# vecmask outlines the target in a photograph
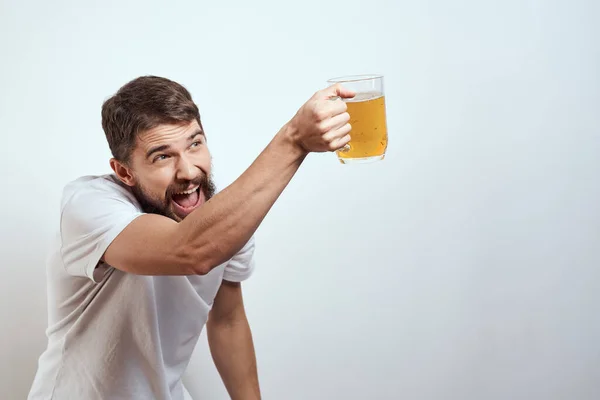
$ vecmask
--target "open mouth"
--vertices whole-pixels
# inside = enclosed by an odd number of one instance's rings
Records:
[[[172,197],[172,201],[175,207],[178,214],[182,214],[187,215],[203,202],[203,196],[200,185],[187,191],[175,193]]]

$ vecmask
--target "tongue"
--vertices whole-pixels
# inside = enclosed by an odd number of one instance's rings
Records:
[[[188,208],[193,206],[197,203],[198,199],[198,191],[195,191],[191,194],[177,194],[173,196],[173,201],[177,203],[179,205],[184,208]]]

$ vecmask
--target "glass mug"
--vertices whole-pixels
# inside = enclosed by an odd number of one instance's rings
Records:
[[[350,119],[351,130],[350,134],[351,140],[344,148],[336,151],[338,159],[342,164],[366,163],[383,160],[387,149],[388,139],[384,90],[383,85],[383,75],[353,75],[328,79],[327,84],[332,85],[338,83],[344,87],[355,92],[355,97],[348,99],[342,99],[346,104]]]

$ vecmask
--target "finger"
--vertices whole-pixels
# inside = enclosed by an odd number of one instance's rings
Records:
[[[324,93],[326,97],[333,97],[338,96],[342,98],[350,98],[354,97],[356,93],[353,91],[343,86],[339,83],[330,86],[324,90]]]
[[[348,134],[351,130],[351,126],[348,122],[342,126],[336,129],[333,129],[328,132],[324,135],[323,136],[323,140],[326,142],[331,143],[336,141]]]
[[[317,105],[316,114],[319,121],[324,121],[330,118],[334,117],[338,115],[346,112],[347,106],[345,102],[338,98],[334,100],[325,100],[324,102]]]
[[[338,129],[336,131],[338,135],[346,135],[350,133],[352,129],[352,128],[351,124],[347,123]]]
[[[349,134],[347,134],[342,137],[337,139],[329,145],[332,152],[333,151],[343,150],[346,145],[351,141],[351,138]]]
[[[321,122],[320,129],[321,127],[322,132],[327,132],[332,130],[337,129],[349,122],[350,116],[347,112],[343,112],[325,120],[325,121]]]

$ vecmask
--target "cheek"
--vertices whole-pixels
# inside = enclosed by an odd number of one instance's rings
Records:
[[[212,162],[212,158],[209,152],[206,148],[204,148],[200,151],[199,151],[195,158],[196,158],[195,164],[208,174],[210,173]]]
[[[157,163],[151,163],[143,159],[142,155],[138,155],[134,162],[133,168],[137,183],[153,193],[162,192],[164,195],[164,190],[170,183],[173,167],[167,163],[155,162]]]
[[[148,192],[155,197],[164,198],[167,189],[172,183],[172,175],[163,169],[158,169],[153,171],[145,176],[142,184],[147,192]]]

